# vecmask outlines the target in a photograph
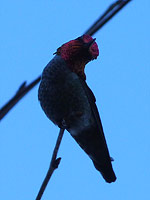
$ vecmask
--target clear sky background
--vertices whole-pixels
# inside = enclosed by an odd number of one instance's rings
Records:
[[[100,52],[98,59],[88,64],[86,68],[87,82],[90,87],[93,91],[96,97],[110,154],[114,159],[113,166],[117,176],[117,182],[110,184],[106,183],[101,176],[95,169],[91,161],[72,138],[68,132],[65,132],[59,153],[62,158],[60,165],[53,175],[43,196],[43,200],[53,199],[54,200],[92,200],[133,200],[150,199],[150,109],[150,13],[149,15],[150,4],[150,0],[138,1],[135,0],[130,3],[99,31],[94,35],[99,46]],[[51,0],[28,0],[24,1],[16,0],[2,0],[0,8],[0,104],[1,106],[14,95],[21,83],[26,80],[30,83],[34,79],[39,76],[47,63],[51,60],[56,49],[62,44],[83,34],[91,25],[105,10],[113,1],[111,0],[104,1],[94,0],[90,1],[80,0],[65,0],[61,1]],[[43,112],[39,104],[37,97],[38,85],[14,107],[4,119],[0,122],[0,199],[5,200],[34,200],[47,171],[59,129],[49,121]]]

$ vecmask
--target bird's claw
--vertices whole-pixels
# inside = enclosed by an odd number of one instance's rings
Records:
[[[59,128],[63,129],[67,129],[68,127],[68,126],[65,119],[64,118],[58,126]]]

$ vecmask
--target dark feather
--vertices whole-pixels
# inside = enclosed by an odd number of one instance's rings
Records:
[[[95,102],[96,102],[95,96],[94,95],[90,88],[88,86],[86,82],[82,79],[80,79],[80,81],[88,99],[96,125],[91,128],[93,129],[88,131],[90,132],[88,134],[86,130],[86,137],[89,136],[89,139],[86,141],[89,141],[91,143],[87,145],[89,148],[91,145],[91,151],[92,149],[92,144],[95,151],[95,148],[97,152],[93,151],[93,156],[92,153],[85,149],[86,152],[91,154],[90,156],[93,162],[96,169],[101,172],[102,175],[107,182],[114,182],[116,179],[116,177],[112,167],[111,161],[111,157],[110,157],[106,141],[104,134],[102,125],[98,110]],[[83,140],[85,140],[83,133],[82,134],[82,135],[84,138]],[[84,145],[85,148],[86,145]]]

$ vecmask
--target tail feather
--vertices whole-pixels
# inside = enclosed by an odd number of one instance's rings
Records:
[[[110,157],[106,142],[101,136],[98,132],[97,128],[92,127],[85,131],[82,131],[82,133],[78,135],[72,135],[77,142],[80,146],[88,155],[91,159],[92,160],[95,167],[102,175],[106,182],[110,183],[115,181],[116,179],[116,177],[112,167],[112,163],[111,162],[112,158]]]
[[[106,182],[111,183],[111,182],[115,182],[116,180],[116,176],[113,170],[111,165],[107,165],[103,166],[99,164],[94,161],[93,162],[93,163],[95,167],[102,175]]]

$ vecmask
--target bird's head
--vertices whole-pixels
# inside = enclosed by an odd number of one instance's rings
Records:
[[[97,58],[99,54],[99,51],[98,46],[94,39],[90,36],[88,35],[84,35],[80,37],[79,37],[64,44],[60,47],[57,50],[55,54],[60,55],[62,59],[64,59],[71,70],[84,79],[86,79],[86,77],[84,71],[85,66],[88,62]]]

